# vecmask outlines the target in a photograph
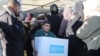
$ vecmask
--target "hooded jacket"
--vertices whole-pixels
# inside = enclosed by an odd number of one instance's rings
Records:
[[[3,49],[3,56],[23,56],[24,48],[24,31],[21,21],[19,21],[17,17],[15,15],[11,8],[10,8],[6,6],[5,5],[2,11],[0,11],[0,28],[2,31],[3,35],[2,36],[4,37],[1,38],[1,42]]]
[[[67,37],[71,35],[76,35],[76,32],[78,28],[82,25],[84,17],[83,9],[84,9],[82,1],[79,1],[75,3],[75,7],[73,11],[74,16],[72,20],[68,21],[68,24],[66,30],[66,35]]]
[[[58,12],[58,8],[56,4],[54,4],[50,6],[51,15],[48,17],[47,17],[51,24],[51,30],[54,34],[58,35],[58,33],[62,19],[59,15]]]

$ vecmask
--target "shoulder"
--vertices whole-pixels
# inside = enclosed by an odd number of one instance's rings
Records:
[[[35,32],[44,32],[42,31],[44,30],[40,29]]]
[[[40,35],[43,34],[43,30],[41,29],[37,30],[35,33],[35,35],[39,35],[38,34]]]
[[[49,34],[51,37],[57,37],[54,33],[50,31]]]
[[[0,9],[0,17],[4,15],[8,15],[9,14],[5,11],[7,10],[2,9],[1,11]]]
[[[96,21],[100,20],[100,16],[91,16],[91,17],[86,20],[88,21]]]
[[[93,16],[89,18],[85,21],[88,22],[88,25],[92,25],[91,24],[95,26],[97,25],[95,24],[100,25],[100,16]]]
[[[40,29],[36,31],[34,36],[36,37],[40,36],[44,36],[44,34],[42,30]]]
[[[1,10],[0,13],[0,21],[4,21],[8,19],[6,18],[10,16],[5,10]]]
[[[49,33],[54,34],[53,32],[49,31]]]

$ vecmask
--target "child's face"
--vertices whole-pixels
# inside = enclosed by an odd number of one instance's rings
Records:
[[[42,28],[45,32],[49,32],[51,28],[51,25],[47,23],[45,23],[42,27]]]

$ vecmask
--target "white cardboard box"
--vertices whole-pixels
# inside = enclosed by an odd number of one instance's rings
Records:
[[[48,37],[36,37],[35,40],[35,48],[36,48],[38,52],[38,56],[68,56],[68,40],[66,39],[61,39]]]

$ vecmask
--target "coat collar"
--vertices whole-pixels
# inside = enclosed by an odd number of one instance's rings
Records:
[[[12,17],[17,18],[12,10],[12,9],[5,5],[3,7]]]

